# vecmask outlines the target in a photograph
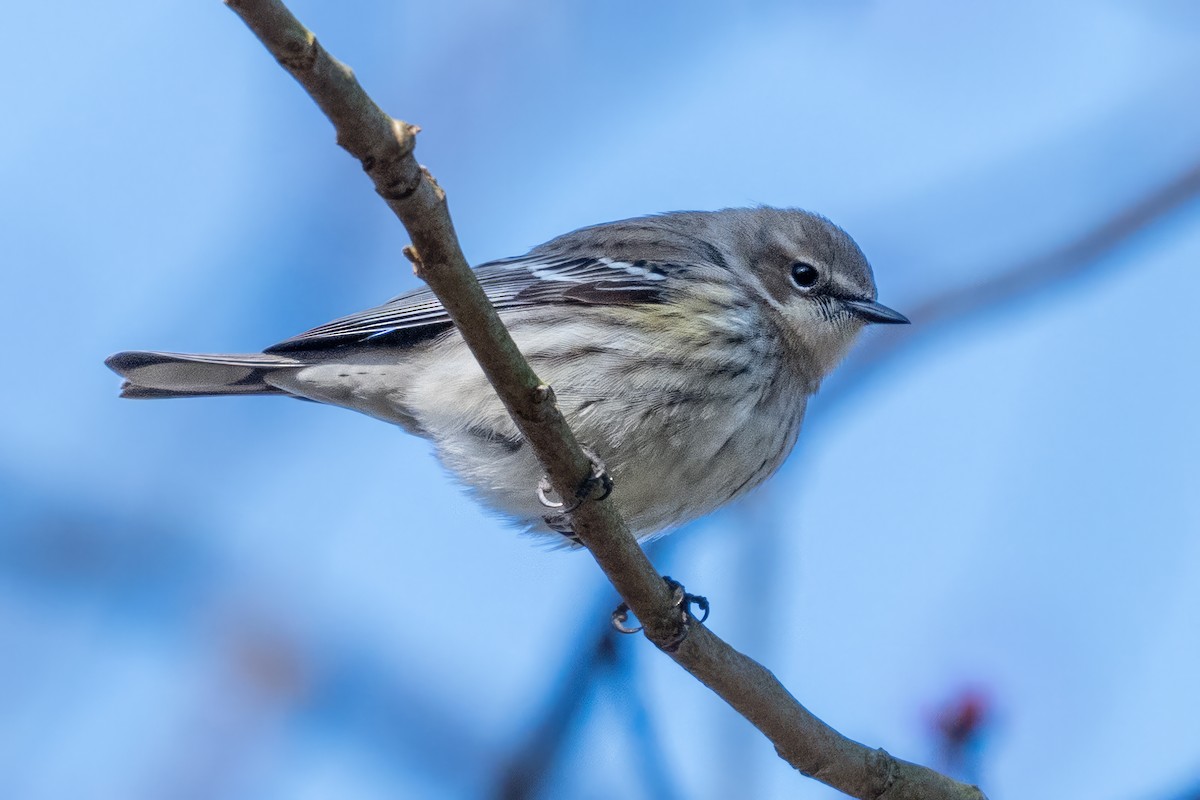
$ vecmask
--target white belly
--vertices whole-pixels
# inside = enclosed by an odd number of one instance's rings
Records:
[[[594,450],[605,462],[616,484],[611,498],[639,538],[655,535],[697,518],[753,489],[776,470],[795,443],[808,396],[805,386],[773,366],[706,382],[697,380],[696,364],[667,362],[661,367],[632,370],[628,349],[585,359],[554,357],[563,351],[563,330],[532,332],[512,325],[514,335],[540,376],[553,384],[560,406],[580,441]],[[278,379],[280,388],[303,397],[350,408],[387,420],[432,440],[443,463],[485,503],[533,531],[551,532],[542,520],[550,511],[539,503],[535,492],[543,471],[459,337],[447,336],[426,346],[410,349],[351,350]],[[579,339],[591,344],[599,335],[580,324]],[[776,376],[776,383],[763,384],[766,375]],[[648,358],[640,367],[658,363]]]

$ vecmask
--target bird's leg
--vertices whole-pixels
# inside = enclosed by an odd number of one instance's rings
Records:
[[[710,604],[706,597],[688,593],[681,584],[668,576],[664,576],[664,580],[673,595],[673,605],[681,609],[684,624],[683,633],[672,649],[677,648],[679,644],[686,635],[687,625],[696,618],[692,612],[693,604],[701,610],[702,616],[696,621],[702,623],[707,620],[710,610]],[[630,627],[625,624],[629,619],[630,607],[623,601],[613,612],[611,616],[612,625],[618,631],[624,634],[632,634],[643,630],[642,626]]]
[[[551,530],[560,534],[574,546],[580,546],[581,543],[578,537],[574,532],[570,515],[566,513],[560,513],[543,516],[543,521]]]
[[[570,516],[586,499],[603,500],[611,494],[614,483],[602,459],[590,448],[583,446],[583,452],[588,456],[591,466],[589,474],[578,486],[569,506],[564,502],[551,499],[550,494],[553,490],[549,477],[544,475],[539,482],[537,490],[538,501],[545,507],[556,511],[542,518],[550,529],[562,534],[574,544],[581,544],[572,527]]]
[[[691,614],[691,619],[696,619],[692,611],[693,604],[700,609],[702,616],[697,620],[700,624],[706,621],[710,612],[710,603],[705,596],[697,595],[687,592],[681,584],[668,576],[664,576],[664,580],[673,593],[675,605],[681,607],[685,616],[685,623]]]
[[[591,469],[589,474],[576,490],[575,495],[576,502],[574,508],[589,498],[598,501],[606,499],[611,493],[614,486],[614,482],[604,462],[594,450],[586,446],[580,447],[590,461]],[[593,497],[596,490],[600,490],[599,494]]]

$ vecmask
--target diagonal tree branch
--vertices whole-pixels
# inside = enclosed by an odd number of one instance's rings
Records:
[[[557,408],[552,390],[540,381],[519,352],[476,280],[459,247],[442,190],[412,156],[417,128],[388,116],[371,100],[346,66],[332,58],[279,0],[225,0],[280,62],[301,84],[335,126],[339,144],[356,157],[412,238],[413,247],[407,251],[418,273],[438,296],[527,442],[532,446],[559,497],[572,497],[589,486],[592,465]],[[984,798],[981,792],[930,770],[866,747],[835,732],[798,703],[768,670],[729,646],[704,626],[687,618],[611,503],[586,497],[572,516],[573,529],[642,624],[649,639],[754,724],[775,744],[778,753],[798,770],[854,797],[881,800]]]
[[[897,358],[911,351],[926,335],[937,336],[947,328],[1015,303],[1025,302],[1053,289],[1096,275],[1115,251],[1130,244],[1140,235],[1154,230],[1185,206],[1200,198],[1200,160],[1175,174],[1135,202],[1086,229],[1082,234],[1036,256],[987,273],[988,278],[926,298],[910,316],[918,324],[861,347],[835,374],[806,418],[807,429],[834,410]],[[559,671],[576,677],[588,674],[593,682],[603,676],[591,653],[613,634],[607,629],[597,633],[598,640],[589,647],[571,649]],[[551,749],[519,748],[514,754],[508,770],[538,773],[548,768],[544,757]],[[547,719],[573,715],[579,711],[577,698],[562,696],[561,705],[547,709]],[[673,539],[655,541],[651,552],[672,544]],[[560,722],[560,732],[568,727]]]

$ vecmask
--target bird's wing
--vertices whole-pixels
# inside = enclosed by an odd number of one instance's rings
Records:
[[[600,257],[561,257],[532,253],[525,256],[489,262],[476,269],[475,273],[487,296],[498,310],[548,304],[625,305],[662,302],[667,270],[679,270],[682,265],[640,260],[626,262]],[[436,335],[449,328],[451,321],[443,306],[428,288],[421,288],[394,298],[379,306],[332,321],[268,348],[267,353],[322,349],[354,344],[383,344],[404,346]]]

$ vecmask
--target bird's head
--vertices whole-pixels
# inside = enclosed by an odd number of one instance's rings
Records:
[[[908,318],[876,301],[877,292],[871,267],[855,242],[844,231],[821,216],[794,209],[757,208],[741,210],[726,219],[738,229],[725,239],[732,247],[731,262],[749,266],[749,272],[739,274],[749,291],[757,295],[775,312],[808,377],[817,383],[841,361],[857,335],[868,324],[908,324]]]

